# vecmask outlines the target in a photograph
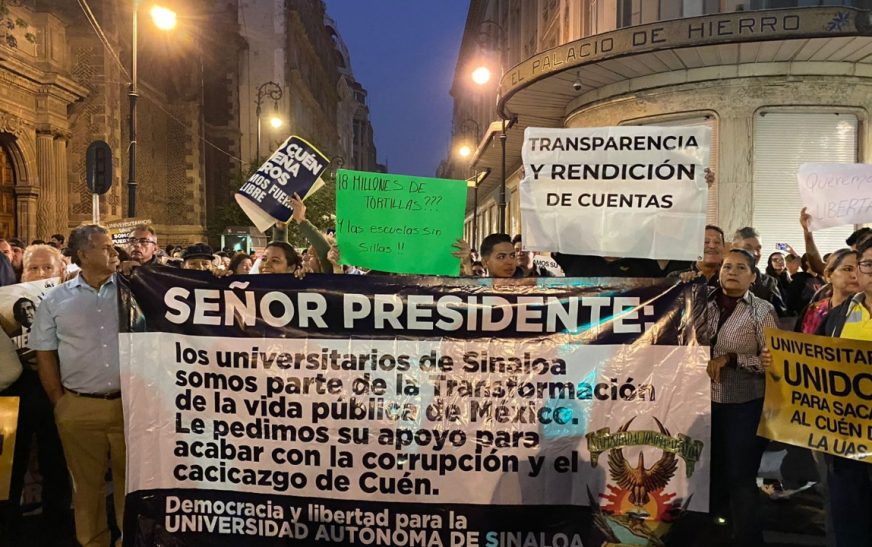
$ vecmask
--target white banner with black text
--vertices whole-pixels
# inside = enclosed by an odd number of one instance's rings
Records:
[[[701,258],[706,220],[708,190],[704,172],[709,162],[711,131],[708,127],[633,127],[572,128],[526,128],[522,151],[524,175],[519,187],[523,242],[527,249],[585,255],[681,260],[696,260]]]
[[[705,300],[702,285],[672,285],[662,281],[554,279],[500,281],[428,277],[310,276],[303,280],[281,275],[214,278],[208,273],[158,268],[136,270],[122,299],[129,304],[130,332],[122,333],[122,375],[128,459],[124,545],[368,545],[541,546],[598,545],[621,538],[660,537],[683,512],[708,510],[709,381],[704,371],[709,349],[698,342],[695,324]]]

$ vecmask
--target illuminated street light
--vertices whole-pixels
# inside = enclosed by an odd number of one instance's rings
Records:
[[[500,136],[501,159],[502,169],[497,203],[498,209],[498,228],[500,233],[506,233],[506,160],[507,120],[502,112],[498,112],[502,122]],[[484,36],[490,34],[483,30],[489,24],[493,30],[497,30],[497,34],[491,42],[496,42],[500,63],[500,80],[497,93],[497,103],[499,104],[503,95],[502,80],[505,73],[504,59],[508,51],[508,36],[504,27],[494,20],[486,20],[481,22],[480,27]],[[487,67],[482,66],[475,69],[472,73],[472,80],[481,87],[491,79],[491,72]],[[485,49],[485,39],[480,39],[480,45]]]
[[[155,25],[162,30],[172,30],[176,25],[176,13],[169,9],[159,6],[153,6],[150,11],[150,14]]]
[[[278,111],[278,102],[283,98],[283,89],[278,83],[270,81],[260,85],[257,89],[255,102],[256,108],[257,131],[256,144],[256,154],[255,161],[259,166],[260,160],[262,106],[263,101],[268,97],[274,102],[274,111]],[[270,117],[269,122],[272,127],[277,129],[282,125],[282,121],[278,116],[274,115]]]
[[[130,110],[129,123],[128,170],[128,208],[127,217],[136,217],[136,193],[137,189],[136,174],[137,118],[138,84],[138,17],[141,0],[133,0],[132,15],[131,81],[128,93]],[[176,14],[171,10],[155,6],[150,11],[154,23],[160,30],[169,30],[175,27],[176,21]]]
[[[473,71],[471,76],[474,83],[480,85],[484,85],[491,80],[491,70],[484,66],[480,66]]]
[[[469,143],[470,139],[473,141],[475,146],[479,146],[481,138],[481,128],[479,123],[472,118],[468,118],[454,126],[453,135],[462,134],[461,142],[466,141],[457,148],[457,155],[464,160],[470,162],[469,167],[472,171],[472,156],[474,149]],[[467,182],[468,187],[473,189],[474,204],[472,232],[473,230],[472,245],[474,249],[477,245],[477,237],[478,197],[478,176],[472,176]],[[471,186],[469,180],[476,181]]]

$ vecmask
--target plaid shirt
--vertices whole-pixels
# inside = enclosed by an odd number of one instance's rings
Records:
[[[735,365],[730,364],[720,370],[720,382],[712,382],[712,401],[720,403],[743,403],[764,397],[764,377],[759,355],[764,346],[763,327],[777,328],[777,320],[773,305],[766,301],[755,296],[749,291],[739,300],[734,311],[718,329],[720,314],[717,299],[718,288],[710,292],[706,318],[709,333],[713,333],[711,341],[711,354],[712,358],[732,353],[737,356]]]

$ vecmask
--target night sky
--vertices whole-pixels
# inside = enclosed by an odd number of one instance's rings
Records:
[[[449,94],[468,8],[468,1],[462,0],[326,0],[327,13],[336,23],[340,34],[348,47],[355,77],[367,91],[379,163],[387,163],[391,173],[434,177],[439,163],[447,156],[452,115],[452,100]]]

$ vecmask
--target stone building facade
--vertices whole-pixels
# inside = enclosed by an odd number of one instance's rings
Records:
[[[367,104],[367,92],[363,85],[356,80],[352,68],[350,54],[333,20],[328,17],[325,22],[328,32],[332,37],[336,53],[336,62],[339,74],[337,89],[339,101],[337,109],[337,116],[339,139],[339,154],[345,159],[344,166],[351,169],[374,172],[386,172],[385,166],[378,163],[373,128],[369,115],[369,108]]]
[[[718,178],[709,195],[708,220],[729,231],[752,224],[763,233],[765,250],[775,250],[775,242],[786,242],[801,250],[802,238],[797,219],[800,206],[796,176],[797,166],[806,161],[868,162],[872,154],[868,115],[872,75],[872,3],[867,0],[582,0],[472,0],[452,88],[455,103],[453,144],[475,140],[470,159],[447,158],[442,173],[457,177],[484,176],[477,190],[478,208],[471,188],[465,236],[477,241],[498,228],[498,189],[502,178],[501,121],[508,120],[506,139],[507,232],[520,233],[519,180],[521,176],[521,146],[525,127],[585,127],[631,125],[708,125],[713,135],[711,164]],[[821,248],[828,251],[843,245],[851,226],[815,233]],[[497,77],[481,88],[471,82],[470,71],[482,63],[492,66]]]
[[[334,21],[329,18],[324,1],[292,0],[265,2],[257,0],[239,0],[241,31],[248,47],[243,55],[239,93],[241,108],[242,156],[249,163],[255,162],[258,119],[256,115],[257,89],[272,81],[282,88],[281,99],[275,102],[269,96],[262,99],[260,156],[265,157],[292,133],[310,141],[329,157],[336,160],[331,168],[342,167],[377,171],[376,152],[366,99],[366,91],[354,76],[349,52]],[[277,129],[271,128],[266,118],[277,115],[284,123]]]
[[[105,0],[88,3],[94,20],[105,35],[103,43],[78,3],[35,0],[5,3],[9,20],[27,25],[3,24],[4,39],[0,40],[0,73],[5,85],[0,86],[0,175],[0,235],[42,240],[52,233],[67,233],[72,227],[92,219],[92,200],[86,184],[85,153],[91,141],[106,140],[113,152],[113,186],[100,200],[102,222],[127,217],[128,97],[132,26],[130,4]],[[139,184],[136,218],[152,220],[163,243],[182,243],[203,240],[207,224],[208,196],[224,193],[238,166],[239,142],[238,101],[235,97],[238,57],[232,52],[242,46],[235,31],[235,9],[232,2],[186,2],[177,29],[167,36],[150,27],[147,15],[140,15],[137,180]],[[223,29],[220,45],[228,57],[208,55],[219,45],[217,36],[210,41],[209,28]],[[210,27],[195,27],[193,21]]]

